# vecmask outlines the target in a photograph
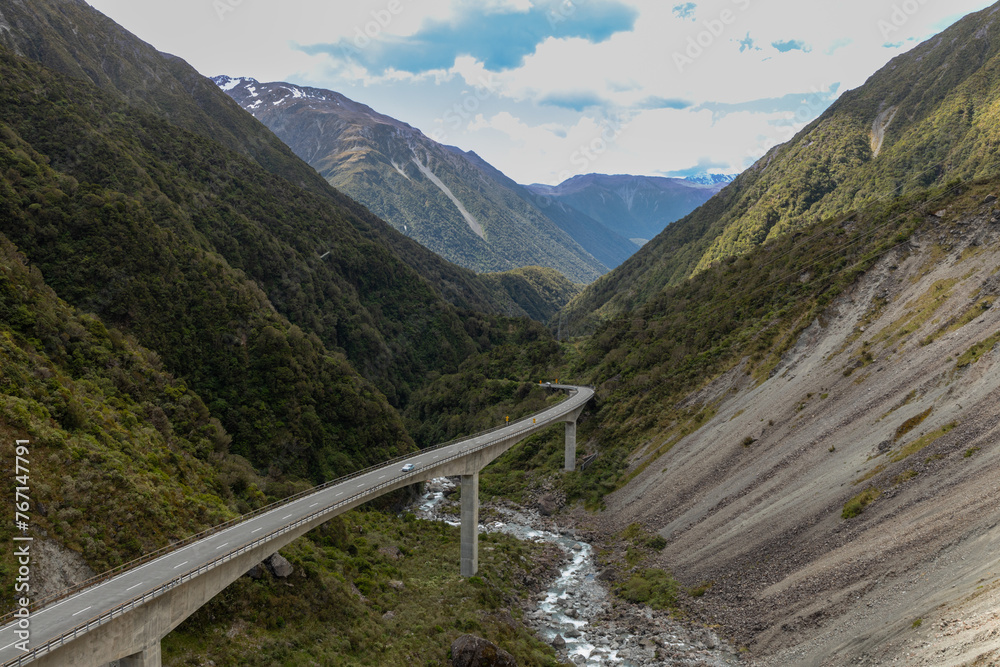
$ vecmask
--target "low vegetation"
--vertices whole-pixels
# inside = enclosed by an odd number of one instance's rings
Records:
[[[889,459],[893,462],[898,462],[922,450],[955,428],[958,424],[953,421],[935,430],[920,437],[896,451],[889,454]]]
[[[919,414],[904,421],[895,431],[893,441],[895,442],[921,424],[931,413],[933,409],[933,406]]]
[[[282,550],[295,569],[285,581],[264,572],[257,580],[244,576],[188,619],[163,641],[163,665],[179,667],[196,663],[203,656],[210,656],[219,665],[263,666],[280,665],[448,665],[450,643],[461,634],[473,633],[488,639],[513,654],[520,665],[557,666],[555,652],[522,624],[519,601],[532,595],[531,584],[545,575],[545,563],[557,559],[553,546],[525,542],[500,534],[480,535],[480,573],[472,578],[459,576],[459,530],[445,524],[363,510],[341,515]]]
[[[881,490],[875,487],[870,487],[853,497],[845,503],[841,516],[845,520],[853,518],[859,515],[872,503],[881,495]]]
[[[668,573],[662,569],[650,568],[635,573],[629,576],[627,580],[616,587],[615,592],[624,599],[636,603],[645,604],[655,609],[671,610],[678,607],[678,593],[680,589],[678,582]]]

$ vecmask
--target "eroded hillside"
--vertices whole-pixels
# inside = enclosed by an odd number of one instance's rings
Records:
[[[711,582],[706,595],[691,602],[696,614],[725,628],[760,665],[807,665],[876,664],[903,657],[908,665],[994,664],[1000,657],[1000,618],[996,605],[1000,579],[1000,453],[996,415],[1000,406],[1000,310],[993,306],[1000,295],[1000,231],[994,199],[982,187],[950,202],[949,208],[927,214],[915,235],[886,254],[806,328],[767,379],[759,383],[740,365],[688,397],[682,406],[710,417],[695,433],[679,439],[681,425],[669,424],[639,449],[630,464],[638,473],[630,483],[607,498],[608,509],[600,518],[609,534],[636,520],[668,541],[656,560],[688,586]]]

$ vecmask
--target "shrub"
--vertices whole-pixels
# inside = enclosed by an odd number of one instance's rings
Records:
[[[881,492],[878,488],[870,487],[853,497],[845,503],[842,513],[842,518],[846,520],[854,517],[862,513],[864,509],[880,496]]]
[[[646,546],[656,551],[660,551],[666,547],[667,543],[666,539],[658,535],[647,541]]]
[[[677,594],[679,586],[676,580],[664,570],[652,568],[635,574],[627,581],[619,587],[618,592],[621,597],[632,602],[645,604],[658,609],[669,609],[677,606]]]

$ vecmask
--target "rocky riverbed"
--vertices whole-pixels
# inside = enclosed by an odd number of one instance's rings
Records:
[[[670,618],[669,614],[614,598],[600,580],[594,563],[592,546],[580,538],[571,527],[559,526],[557,518],[505,502],[482,504],[480,532],[504,532],[526,540],[538,540],[557,544],[565,555],[557,577],[532,600],[524,601],[524,621],[556,649],[561,658],[570,664],[602,666],[641,667],[652,665],[715,667],[727,667],[741,664],[734,652],[708,628],[686,626]],[[442,478],[430,482],[416,513],[422,518],[458,524],[458,503],[448,499],[457,487],[453,481]]]

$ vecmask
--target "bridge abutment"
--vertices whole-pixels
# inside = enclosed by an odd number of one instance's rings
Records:
[[[118,667],[161,667],[161,655],[160,642],[157,643],[138,653],[123,658],[118,661]]]
[[[476,574],[478,570],[478,532],[479,500],[479,471],[473,474],[461,476],[461,576],[470,577]]]

